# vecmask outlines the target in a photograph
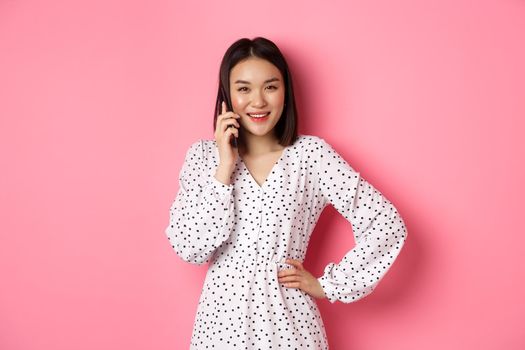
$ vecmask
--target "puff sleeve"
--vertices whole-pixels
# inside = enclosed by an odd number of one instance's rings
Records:
[[[370,294],[385,275],[398,255],[407,237],[407,231],[403,219],[390,201],[362,177],[360,173],[354,170],[331,145],[324,140],[320,138],[318,176],[319,184],[319,192],[324,205],[331,204],[351,224],[356,244],[353,249],[347,252],[339,263],[330,262],[324,269],[323,275],[318,279],[328,299],[332,303],[338,300],[344,303],[354,302]]]
[[[200,265],[208,262],[215,251],[223,242],[229,238],[234,222],[234,203],[232,195],[233,185],[226,185],[216,179],[214,175],[216,169],[207,170],[203,149],[203,140],[198,140],[192,144],[186,152],[185,159],[178,177],[179,188],[175,198],[170,208],[169,224],[164,231],[177,255],[185,261],[193,264]]]

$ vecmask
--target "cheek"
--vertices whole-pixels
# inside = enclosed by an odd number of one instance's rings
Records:
[[[284,93],[280,93],[272,95],[272,104],[277,105],[275,106],[283,105],[284,103],[285,97]]]
[[[246,99],[244,96],[233,93],[232,95],[231,93],[231,99],[232,105],[234,108],[237,107],[241,107],[246,103]]]

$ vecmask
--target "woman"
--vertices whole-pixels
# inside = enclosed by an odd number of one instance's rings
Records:
[[[166,233],[177,255],[189,263],[198,264],[210,262],[199,302],[191,340],[191,349],[329,349],[325,329],[315,299],[326,298],[332,303],[338,300],[344,303],[354,302],[370,294],[397,257],[407,237],[407,231],[403,221],[393,204],[359,174],[322,138],[312,135],[297,135],[297,117],[291,75],[284,57],[274,43],[264,38],[259,37],[252,40],[244,38],[233,43],[225,54],[220,67],[219,88],[214,119],[214,140],[200,139],[189,146],[179,177],[179,190],[170,209],[170,222]],[[315,277],[302,266],[311,234],[322,211],[329,203],[352,224],[356,245],[338,264],[328,263],[319,279]]]

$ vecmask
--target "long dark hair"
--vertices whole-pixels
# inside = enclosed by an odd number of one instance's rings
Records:
[[[233,43],[227,50],[224,55],[220,66],[219,77],[219,83],[213,122],[213,128],[214,132],[216,128],[217,117],[222,113],[221,102],[225,101],[229,111],[233,111],[231,102],[229,77],[231,69],[240,61],[250,57],[257,57],[267,60],[278,68],[284,79],[285,93],[284,107],[281,117],[275,127],[275,132],[281,145],[286,146],[293,144],[297,138],[298,120],[293,88],[292,75],[285,59],[278,47],[271,41],[262,37],[257,37],[252,40],[246,38],[242,38]]]

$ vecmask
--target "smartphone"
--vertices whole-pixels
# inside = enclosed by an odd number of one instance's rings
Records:
[[[230,105],[224,93],[224,91],[225,90],[221,89],[221,97],[222,95],[221,103],[222,105],[222,101],[225,101],[226,103],[227,110],[230,111],[232,110]],[[233,134],[230,139],[230,145],[235,148],[237,148],[237,136],[236,138]],[[227,127],[235,127],[234,125],[230,125]]]

